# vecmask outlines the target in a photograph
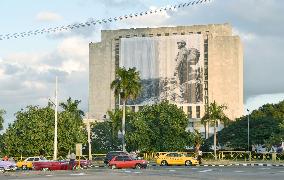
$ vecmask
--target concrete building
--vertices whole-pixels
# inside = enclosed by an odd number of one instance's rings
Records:
[[[228,108],[226,112],[230,119],[234,119],[243,115],[243,51],[241,41],[239,37],[232,34],[232,27],[227,24],[217,24],[151,28],[146,28],[111,30],[102,30],[101,35],[101,42],[89,44],[89,118],[101,119],[105,118],[106,112],[115,108],[118,103],[110,87],[111,82],[115,79],[115,69],[118,67],[136,67],[141,73],[143,89],[141,97],[134,101],[128,103],[137,112],[143,105],[148,104],[166,99],[178,105],[189,115],[189,130],[198,129],[202,134],[205,130],[203,126],[200,122],[200,118],[204,115],[205,105],[215,100],[219,104],[225,104]],[[214,131],[209,129],[210,133]]]

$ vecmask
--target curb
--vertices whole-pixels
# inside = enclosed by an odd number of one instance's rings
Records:
[[[271,167],[284,167],[284,164],[271,164],[255,163],[242,163],[240,164],[207,164],[195,165],[198,167],[219,167],[234,166],[242,166],[244,167],[249,166],[253,167],[254,166],[258,166],[262,167],[260,166]],[[159,166],[161,165],[153,164],[149,164],[149,166],[154,166],[152,167]]]

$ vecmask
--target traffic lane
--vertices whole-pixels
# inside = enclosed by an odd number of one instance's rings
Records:
[[[192,167],[176,166],[172,166],[162,167],[159,166],[155,167],[151,167],[147,169],[135,170],[137,169],[117,169],[113,170],[106,168],[96,168],[84,170],[74,171],[49,171],[45,172],[39,171],[28,171],[8,172],[0,175],[0,179],[6,180],[25,179],[31,179],[35,180],[40,179],[44,180],[47,179],[69,180],[76,179],[85,180],[94,179],[109,180],[114,179],[118,180],[122,179],[126,180],[131,179],[140,180],[150,179],[148,180],[157,179],[169,180],[192,179],[275,179],[283,179],[284,173],[284,168],[278,167]]]

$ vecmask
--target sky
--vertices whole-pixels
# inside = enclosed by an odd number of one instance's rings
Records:
[[[230,23],[233,28],[234,35],[240,35],[244,48],[244,101],[245,109],[253,110],[267,103],[276,103],[284,99],[284,56],[282,52],[284,45],[284,19],[284,0],[213,0],[212,2],[200,5],[191,6],[172,11],[168,11],[126,20],[81,28],[73,30],[5,40],[0,41],[0,109],[5,109],[5,127],[15,120],[14,114],[29,105],[46,106],[49,100],[54,100],[55,84],[55,77],[58,76],[58,97],[60,102],[65,101],[70,97],[81,101],[80,108],[86,112],[88,111],[88,65],[89,51],[88,46],[90,42],[100,42],[100,30],[148,27],[173,26],[203,24],[217,24]],[[85,22],[91,19],[100,19],[119,16],[182,3],[190,2],[186,0],[171,1],[167,0],[72,0],[65,1],[46,0],[0,0],[0,35],[27,31]]]

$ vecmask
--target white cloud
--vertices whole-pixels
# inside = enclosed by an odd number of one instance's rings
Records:
[[[284,100],[284,93],[277,93],[273,94],[263,94],[251,97],[249,97],[245,103],[245,109],[249,109],[250,111],[255,110],[262,106],[263,105],[268,103],[272,103],[274,104]]]
[[[134,26],[138,28],[139,27],[158,27],[162,25],[171,17],[168,11],[159,11],[156,13],[150,14],[141,16],[139,15],[130,19],[124,20],[126,21],[128,25]],[[157,9],[157,7],[153,6],[152,6],[148,9],[153,11]],[[167,26],[170,26],[168,23]]]
[[[45,11],[43,12],[41,12],[36,15],[36,20],[39,21],[45,22],[58,21],[62,19],[62,17],[58,14],[53,12]]]
[[[233,28],[233,35],[237,35],[240,36],[241,40],[244,41],[249,42],[255,40],[257,37],[255,33],[251,32],[243,32],[236,28]]]

